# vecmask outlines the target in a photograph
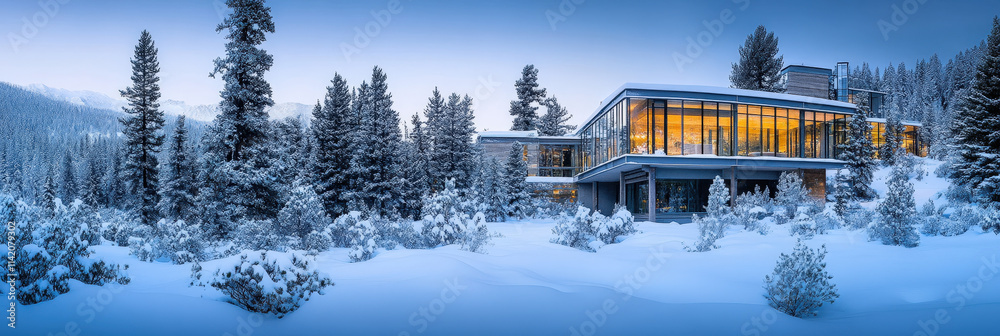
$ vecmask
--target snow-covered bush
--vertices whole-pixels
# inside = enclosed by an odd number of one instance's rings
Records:
[[[690,252],[706,252],[720,247],[715,242],[725,235],[725,231],[728,226],[724,216],[722,219],[709,216],[705,217],[700,217],[696,214],[692,216],[694,224],[698,226],[699,234],[699,240],[692,246],[685,246],[685,249]]]
[[[478,212],[471,220],[462,223],[461,232],[458,242],[461,246],[463,250],[479,253],[485,252],[485,247],[489,245],[491,238],[491,236],[485,224],[486,222],[486,217],[482,212]]]
[[[308,301],[313,293],[324,294],[324,288],[333,285],[328,276],[319,273],[306,257],[293,253],[289,255],[274,252],[256,251],[242,254],[239,261],[232,265],[220,268],[214,272],[213,278],[207,283],[231,298],[233,304],[252,312],[273,314],[281,318],[299,308],[303,301]],[[193,279],[195,283],[201,281]],[[200,274],[200,270],[194,273]]]
[[[636,233],[633,215],[622,205],[616,205],[612,216],[606,220],[593,222],[593,232],[598,239],[605,244],[611,244],[618,243],[622,237]]]
[[[589,245],[590,241],[590,230],[591,210],[580,205],[573,216],[569,216],[565,215],[558,219],[557,223],[553,229],[554,238],[550,239],[550,242],[575,248],[586,251],[592,251]]]
[[[954,226],[945,223],[950,220],[943,216],[944,209],[939,209],[935,207],[933,200],[928,200],[928,202],[924,204],[919,214],[922,225],[920,231],[925,235],[932,236],[944,234],[944,228],[948,226]]]
[[[14,242],[16,250],[15,261],[21,270],[16,279],[18,288],[17,299],[23,304],[32,304],[51,299],[69,290],[67,282],[71,278],[87,284],[102,285],[111,281],[127,284],[129,279],[124,272],[128,265],[123,267],[90,257],[90,246],[101,243],[98,227],[100,217],[89,207],[78,201],[66,206],[56,200],[50,219],[44,220],[39,217],[25,217],[14,213],[22,222],[17,224],[22,236]],[[9,217],[9,205],[0,204],[0,212],[7,212]],[[36,213],[31,210],[24,213]]]
[[[279,213],[275,225],[276,234],[283,236],[298,237],[300,241],[305,239],[307,235],[314,231],[321,232],[328,228],[333,222],[326,213],[322,202],[311,185],[297,185],[293,187],[287,202]],[[301,246],[291,246],[297,248]]]
[[[805,188],[798,172],[781,172],[778,183],[776,195],[774,201],[774,205],[778,207],[783,207],[789,214],[797,212],[798,207],[811,202],[809,195],[809,189]]]
[[[350,237],[350,241],[348,245],[351,249],[349,252],[349,257],[352,262],[357,262],[369,260],[373,257],[378,247],[377,242],[381,239],[378,232],[370,220],[361,220],[348,229],[348,234]]]
[[[1000,211],[995,208],[988,208],[981,210],[984,212],[983,216],[983,220],[981,223],[981,227],[985,233],[991,231],[996,234],[1000,235]]]
[[[817,250],[811,249],[800,240],[795,247],[792,255],[781,254],[773,273],[765,277],[765,297],[769,302],[770,306],[793,317],[803,317],[809,315],[816,315],[816,311],[825,303],[833,303],[839,295],[834,284],[829,282],[832,278],[825,269],[826,265],[825,261],[826,251],[825,245]]]
[[[762,191],[758,185],[753,193],[752,191],[736,197],[733,208],[733,213],[736,225],[742,225],[746,231],[761,231],[761,225],[760,221],[768,215],[773,205],[772,200],[769,196],[769,192],[766,188]],[[721,221],[721,218],[716,219]],[[779,223],[781,222],[776,218]]]
[[[878,219],[873,226],[869,228],[869,233],[872,240],[880,240],[883,244],[910,247],[916,247],[919,243],[919,237],[913,225],[916,218],[916,210],[913,192],[913,186],[909,181],[905,168],[898,163],[894,168],[888,184],[888,189],[886,197],[877,207]]]
[[[140,224],[138,217],[133,213],[116,210],[106,212],[108,216],[103,226],[102,236],[106,240],[112,242],[118,246],[129,246],[129,239],[132,237],[140,237],[134,231],[140,227],[144,227],[149,230],[149,226]]]
[[[302,249],[306,251],[307,255],[315,255],[320,252],[328,250],[332,245],[332,240],[329,228],[325,229],[321,232],[315,231],[310,232],[302,241]]]
[[[481,250],[481,246],[487,243],[490,236],[484,224],[486,217],[480,212],[474,212],[475,208],[470,206],[469,202],[463,202],[453,180],[448,180],[446,184],[446,188],[425,201],[422,212],[425,216],[422,223],[421,235],[426,242],[426,246],[434,247],[459,243],[465,245],[469,242],[468,248],[476,246],[473,250]],[[472,232],[465,232],[465,230],[475,230]]]
[[[334,220],[333,224],[329,226],[329,230],[332,243],[334,247],[349,247],[351,240],[350,229],[358,224],[358,222],[362,221],[363,214],[359,211],[353,211],[340,216]]]
[[[945,222],[941,229],[940,234],[944,236],[954,236],[966,233],[972,226],[979,225],[986,221],[983,209],[973,204],[965,204],[957,207],[949,216],[949,220]]]
[[[202,232],[198,224],[190,225],[181,220],[169,221],[164,219],[159,221],[157,224],[158,239],[155,248],[159,251],[156,251],[160,256],[169,258],[174,264],[182,264],[195,261],[203,261],[205,257],[204,253],[205,245]]]
[[[857,230],[864,229],[870,226],[875,219],[877,213],[863,208],[858,207],[849,209],[844,217],[844,227],[853,230]]]
[[[237,247],[244,250],[258,250],[281,251],[286,251],[289,247],[298,246],[298,238],[279,235],[274,228],[273,221],[269,220],[258,220],[242,219],[233,234],[233,240]]]
[[[388,218],[382,217],[375,213],[370,213],[369,218],[378,233],[379,239],[376,244],[382,248],[389,250],[395,249],[400,246],[407,248],[422,248],[427,245],[420,233],[416,230],[412,221],[408,219],[400,218]]]

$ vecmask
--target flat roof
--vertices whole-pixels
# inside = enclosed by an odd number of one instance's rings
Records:
[[[573,134],[577,135],[591,123],[596,116],[621,99],[628,97],[667,98],[700,100],[712,100],[761,105],[770,105],[801,109],[812,109],[851,114],[856,108],[855,104],[826,99],[788,94],[709,86],[661,84],[625,83],[602,101],[601,106],[589,116]]]
[[[497,138],[520,139],[547,140],[579,140],[579,137],[574,135],[556,136],[540,136],[537,131],[485,131],[477,133],[477,138]]]
[[[793,69],[798,70],[795,72],[800,72],[817,74],[824,75],[832,75],[832,69],[824,67],[804,65],[788,65],[779,72],[783,74]]]

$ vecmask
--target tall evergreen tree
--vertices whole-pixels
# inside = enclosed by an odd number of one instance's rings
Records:
[[[457,188],[462,189],[470,187],[474,166],[473,134],[475,130],[473,119],[472,100],[469,96],[461,97],[456,93],[451,94],[439,112],[435,112],[440,96],[437,90],[435,90],[426,109],[429,113],[427,130],[432,142],[430,152],[430,169],[433,182],[431,187],[435,190],[442,190],[444,181],[454,179]]]
[[[164,140],[164,136],[161,132],[164,124],[163,112],[159,110],[160,88],[158,82],[159,65],[155,45],[148,31],[143,31],[141,35],[132,60],[132,86],[121,91],[121,95],[128,100],[129,106],[123,109],[130,115],[120,119],[123,127],[127,157],[125,165],[125,177],[129,193],[133,202],[132,208],[137,211],[143,224],[153,225],[158,214],[156,207],[159,200],[159,165],[157,155]]]
[[[878,151],[879,157],[885,166],[893,166],[903,153],[902,144],[902,138],[903,126],[901,120],[903,116],[901,111],[896,103],[897,97],[889,97],[885,102],[887,109],[885,113],[886,122],[883,125],[883,132],[882,137],[884,143],[878,147]]]
[[[97,155],[91,155],[91,157],[87,163],[87,176],[84,181],[83,200],[85,203],[93,207],[100,206],[103,198],[102,185],[102,177],[103,172]]]
[[[543,101],[547,109],[546,113],[540,118],[538,127],[539,135],[546,136],[562,136],[576,129],[576,125],[571,125],[566,122],[573,116],[568,113],[567,109],[557,102],[557,98],[553,96]]]
[[[1000,207],[1000,116],[1000,63],[1000,18],[994,17],[992,31],[987,40],[987,45],[983,59],[977,70],[971,89],[961,102],[956,119],[956,126],[953,130],[958,152],[951,174],[953,181],[972,190],[979,201]]]
[[[846,143],[839,145],[841,153],[840,159],[847,162],[846,166],[849,171],[849,178],[853,196],[859,200],[869,200],[876,197],[875,191],[871,187],[873,172],[875,168],[874,150],[871,137],[871,125],[867,120],[870,110],[870,104],[867,95],[859,95],[856,101],[857,109],[848,126],[848,138]]]
[[[318,103],[313,115],[312,130],[316,143],[313,171],[314,187],[329,215],[336,217],[346,213],[348,209],[346,194],[350,189],[351,178],[349,174],[352,145],[359,120],[359,116],[355,115],[351,106],[352,97],[347,83],[340,74],[335,74],[332,85],[328,87],[322,106]]]
[[[360,124],[357,130],[350,171],[356,180],[355,186],[348,196],[352,203],[352,206],[372,210],[383,216],[396,215],[407,205],[402,201],[402,192],[398,187],[406,183],[402,170],[401,131],[399,127],[399,118],[397,112],[392,109],[392,96],[388,91],[387,78],[381,68],[375,66],[370,85],[362,84],[357,97],[356,104],[360,118]]]
[[[57,195],[56,185],[54,179],[55,172],[51,165],[50,165],[46,173],[45,180],[41,195],[40,204],[42,208],[47,210],[47,213],[51,214],[55,208],[55,200],[58,196]]]
[[[278,189],[275,185],[272,157],[274,148],[270,144],[270,125],[266,108],[274,105],[271,87],[263,77],[273,64],[273,57],[258,46],[266,41],[266,34],[275,32],[275,28],[270,11],[263,0],[227,0],[226,4],[232,11],[217,28],[218,32],[227,31],[226,56],[215,60],[215,68],[211,76],[221,75],[225,83],[219,108],[220,112],[206,133],[204,144],[205,150],[201,160],[201,176],[202,188],[199,201],[206,230],[216,238],[227,235],[240,217],[258,220],[274,218],[282,204]]]
[[[538,126],[538,122],[537,107],[532,105],[533,103],[541,105],[544,101],[547,91],[543,88],[539,88],[538,79],[538,71],[533,65],[529,64],[523,68],[521,78],[515,82],[515,87],[518,99],[511,102],[510,113],[515,119],[511,128],[512,131],[527,131],[536,130]]]
[[[744,45],[739,48],[740,60],[732,65],[732,72],[730,76],[731,86],[735,88],[771,92],[783,92],[783,86],[781,82],[780,72],[783,67],[783,56],[778,56],[778,41],[773,32],[768,32],[763,25],[757,27],[754,33],[748,36]]]
[[[62,180],[61,197],[64,203],[68,204],[70,202],[74,201],[78,196],[78,190],[74,165],[73,158],[71,154],[67,152],[64,157],[62,168]]]
[[[195,209],[197,192],[196,184],[197,174],[195,159],[189,144],[188,130],[186,126],[186,119],[183,115],[178,117],[174,133],[169,142],[168,149],[168,156],[164,172],[164,182],[162,186],[159,209],[163,217],[174,220],[184,220],[190,223],[194,221],[196,213]]]
[[[430,138],[427,130],[420,118],[418,114],[414,114],[411,120],[411,124],[413,128],[409,135],[409,141],[412,145],[410,151],[407,162],[409,172],[406,176],[411,182],[418,193],[422,195],[429,194],[431,190],[430,156],[431,148]]]
[[[503,187],[506,191],[508,204],[506,208],[508,212],[508,217],[515,218],[526,218],[530,213],[530,208],[531,198],[526,181],[527,173],[527,164],[523,154],[524,146],[518,142],[513,142],[507,158],[503,174]]]
[[[872,229],[872,237],[880,240],[886,245],[893,245],[909,247],[916,247],[919,242],[919,237],[913,225],[916,214],[916,209],[913,186],[906,172],[909,168],[903,167],[904,163],[900,162],[893,167],[892,174],[888,182],[886,199],[879,204],[877,209],[880,218]]]

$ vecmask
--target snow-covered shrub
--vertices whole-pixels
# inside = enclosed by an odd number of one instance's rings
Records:
[[[133,232],[140,227],[150,228],[148,226],[140,224],[139,220],[134,213],[127,212],[116,210],[106,212],[108,216],[103,226],[102,236],[106,240],[112,242],[118,246],[129,246],[129,238],[135,236],[139,236]]]
[[[728,225],[724,219],[715,218],[710,216],[706,217],[700,217],[697,215],[692,215],[693,223],[697,225],[699,230],[699,240],[692,246],[685,246],[685,249],[690,252],[706,252],[720,247],[715,242],[725,235],[725,231]]]
[[[888,189],[886,197],[877,207],[878,219],[870,229],[869,233],[872,240],[880,240],[883,244],[910,247],[916,247],[919,243],[919,237],[913,225],[916,218],[916,209],[913,194],[913,186],[910,182],[905,168],[898,163],[894,168],[888,184]]]
[[[289,255],[271,252],[257,251],[243,253],[236,264],[217,269],[208,284],[231,298],[233,304],[252,312],[273,314],[281,318],[299,308],[303,301],[308,301],[313,293],[323,294],[325,287],[333,285],[328,276],[319,273],[306,257],[293,253]]]
[[[565,215],[558,219],[556,226],[552,230],[555,237],[549,240],[550,242],[575,248],[586,251],[592,251],[589,246],[590,240],[590,228],[591,210],[580,205],[573,216],[569,216]]]
[[[453,180],[448,180],[446,184],[446,188],[429,199],[425,201],[422,212],[425,216],[422,223],[421,235],[426,242],[426,246],[433,247],[459,243],[465,246],[467,242],[477,241],[479,239],[487,239],[468,246],[477,246],[474,250],[479,250],[482,245],[487,243],[490,236],[484,224],[486,215],[480,216],[481,212],[472,212],[476,209],[469,206],[469,202],[462,202]],[[474,232],[465,232],[466,229],[474,230]]]
[[[306,236],[302,241],[302,249],[306,251],[307,255],[315,255],[320,252],[328,250],[332,245],[332,241],[330,231],[329,229],[325,229],[321,232],[317,231],[313,231],[306,235]]]
[[[424,248],[426,243],[420,233],[415,229],[412,221],[404,218],[385,218],[373,213],[368,217],[378,233],[379,239],[377,243],[379,247],[391,250],[401,246],[405,248]]]
[[[734,222],[738,225],[742,225],[746,231],[761,231],[761,225],[760,221],[768,215],[773,205],[772,199],[770,198],[768,189],[761,190],[758,185],[753,193],[752,191],[736,197],[733,208]],[[777,217],[775,221],[782,222]],[[721,218],[716,219],[721,221]]]
[[[598,239],[605,244],[611,244],[619,242],[623,236],[634,234],[636,230],[634,227],[634,219],[632,214],[622,205],[616,205],[612,216],[604,221],[595,221],[593,231]]]
[[[155,247],[156,253],[163,257],[169,258],[174,264],[182,264],[195,261],[201,261],[206,259],[204,254],[205,244],[200,226],[196,224],[190,225],[181,220],[171,221],[164,219],[157,222],[157,231],[158,239]]]
[[[787,213],[796,213],[799,206],[810,202],[809,193],[809,189],[805,188],[802,180],[800,176],[797,172],[790,172],[786,171],[781,173],[777,188],[778,190],[775,196],[774,205],[778,207],[783,207]]]
[[[340,216],[334,220],[333,224],[329,226],[329,230],[332,243],[334,247],[348,247],[351,241],[350,230],[352,227],[356,226],[358,222],[362,221],[363,214],[359,211],[353,211]]]
[[[972,226],[979,225],[986,221],[983,209],[973,204],[966,204],[957,207],[949,216],[949,220],[944,223],[940,234],[944,236],[954,236],[966,233]]]
[[[790,224],[789,231],[792,236],[799,236],[805,239],[812,239],[814,235],[822,233],[822,229],[818,227],[817,223],[806,212],[798,212],[795,218]]]
[[[875,219],[877,213],[857,206],[856,208],[850,208],[844,217],[844,227],[853,230],[857,230],[864,229],[870,226]]]
[[[485,247],[490,243],[491,237],[486,225],[486,216],[481,212],[479,212],[468,221],[463,222],[461,229],[461,234],[458,242],[462,247],[462,249],[467,251],[481,253],[485,251]]]
[[[289,247],[299,245],[296,237],[283,236],[276,233],[272,220],[255,220],[243,219],[233,233],[233,240],[237,247],[244,250],[255,250],[286,251]]]
[[[311,185],[297,185],[293,187],[287,202],[279,213],[275,225],[277,235],[296,237],[301,240],[314,231],[321,232],[334,223],[326,213],[322,202]]]
[[[124,272],[125,267],[91,258],[90,246],[101,243],[98,227],[100,217],[89,207],[78,201],[66,206],[56,200],[51,219],[45,220],[38,218],[22,218],[26,223],[17,225],[22,237],[15,241],[16,247],[15,260],[21,271],[16,280],[19,288],[17,299],[24,304],[32,304],[51,299],[69,290],[67,282],[71,278],[87,284],[102,285],[110,281],[126,284],[130,281]]]
[[[69,277],[69,269],[65,266],[55,264],[53,259],[45,249],[33,244],[29,244],[21,248],[16,254],[16,258],[19,269],[17,299],[21,304],[28,305],[50,300],[69,291],[68,281]]]
[[[919,214],[922,225],[920,230],[924,235],[933,236],[941,234],[946,225],[945,222],[949,220],[943,216],[943,209],[937,209],[934,204],[933,200],[928,200],[928,202],[924,204]]]
[[[826,251],[825,245],[815,250],[811,249],[800,240],[795,247],[792,255],[781,254],[773,273],[765,277],[765,297],[769,302],[770,306],[793,317],[802,317],[810,315],[816,315],[816,311],[825,303],[833,303],[839,295],[834,284],[829,282],[832,278],[825,269],[826,265],[825,261]]]
[[[369,260],[373,257],[378,247],[377,243],[380,239],[378,232],[370,220],[361,220],[349,229],[350,242],[348,247],[350,247],[349,256],[352,262],[357,262]]]
[[[997,208],[990,208],[982,209],[983,213],[983,220],[981,223],[981,227],[984,232],[989,232],[991,231],[996,234],[1000,235],[1000,212]]]

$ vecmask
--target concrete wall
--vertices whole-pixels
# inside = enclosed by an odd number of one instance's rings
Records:
[[[589,208],[593,209],[593,201],[594,191],[591,183],[584,183],[580,184],[577,184],[577,194],[579,203],[583,206]]]
[[[616,203],[618,203],[619,183],[617,182],[598,182],[598,211],[607,216],[612,215],[612,212]]]

